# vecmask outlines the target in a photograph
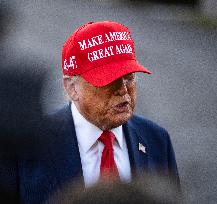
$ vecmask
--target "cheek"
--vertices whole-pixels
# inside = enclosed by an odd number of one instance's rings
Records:
[[[94,107],[95,105],[94,100],[89,91],[87,90],[82,90],[79,94],[79,105],[82,112],[83,113],[86,115],[87,113],[89,116],[90,111],[91,113],[91,108],[89,107]]]
[[[129,87],[128,90],[129,95],[131,99],[131,107],[134,109],[136,102],[137,95],[136,92],[136,84],[135,86]]]
[[[100,116],[104,116],[106,114],[110,100],[110,97],[106,97],[105,98],[106,94],[104,94],[100,93],[102,94],[98,94],[94,97],[95,99],[95,109],[98,114],[100,114]]]
[[[82,111],[83,112],[87,115],[92,118],[96,118],[97,119],[105,115],[107,109],[106,109],[109,99],[109,97],[104,97],[107,95],[104,93],[98,93],[97,91],[93,92],[88,92],[87,90],[86,94],[79,98],[81,99]]]

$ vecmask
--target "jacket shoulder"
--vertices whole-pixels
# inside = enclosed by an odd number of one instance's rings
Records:
[[[149,132],[163,135],[168,135],[168,134],[167,130],[156,123],[142,116],[134,114],[132,118],[128,121],[130,126],[135,128],[136,130],[144,132],[145,130],[145,132]]]

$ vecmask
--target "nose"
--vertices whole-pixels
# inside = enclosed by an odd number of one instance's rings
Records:
[[[122,96],[126,94],[128,90],[127,89],[127,82],[125,78],[123,77],[122,77],[118,79],[115,84],[115,90],[114,94],[117,95],[118,95]]]

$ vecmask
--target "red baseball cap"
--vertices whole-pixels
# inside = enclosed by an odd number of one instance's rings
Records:
[[[119,23],[110,21],[105,21],[101,22],[90,22],[78,28],[66,41],[63,47],[62,52],[62,70],[64,75],[72,76],[79,75],[83,77],[87,81],[93,85],[97,87],[104,86],[125,75],[130,73],[137,72],[143,72],[148,74],[152,74],[149,70],[138,63],[136,59],[134,48],[134,44],[129,31],[127,27]]]

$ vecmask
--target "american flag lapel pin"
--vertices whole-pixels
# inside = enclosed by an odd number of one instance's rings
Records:
[[[143,152],[144,153],[146,153],[146,148],[147,147],[143,146],[143,144],[139,143],[139,150]]]

